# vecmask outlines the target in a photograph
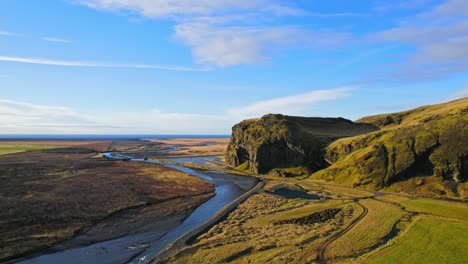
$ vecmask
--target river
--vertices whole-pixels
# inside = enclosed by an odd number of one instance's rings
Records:
[[[124,159],[129,158],[133,161],[151,163],[165,166],[179,170],[214,183],[216,195],[198,207],[179,225],[166,233],[148,232],[134,235],[130,235],[111,240],[80,247],[43,255],[20,261],[19,263],[29,264],[62,263],[74,264],[83,263],[113,263],[149,263],[152,257],[178,238],[204,223],[224,207],[250,189],[257,183],[253,178],[248,187],[236,184],[235,177],[243,178],[244,183],[246,177],[219,173],[210,173],[209,176],[199,171],[177,165],[167,164],[149,160],[137,159],[127,156],[119,154],[105,154],[109,158]]]

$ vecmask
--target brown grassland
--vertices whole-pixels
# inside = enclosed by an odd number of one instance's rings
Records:
[[[149,139],[150,142],[154,142],[169,146],[180,146],[179,150],[172,151],[168,154],[178,156],[224,156],[230,139],[228,138],[204,138],[200,139],[188,138],[179,138],[177,139]]]
[[[164,217],[190,210],[208,198],[213,192],[212,184],[176,170],[152,164],[107,160],[103,158],[93,158],[98,150],[105,150],[110,142],[88,142],[79,146],[73,145],[62,148],[24,152],[0,156],[0,234],[0,260],[22,255],[45,248],[76,235],[86,228],[104,219],[110,215],[128,208],[144,208],[164,205],[166,208],[158,208],[165,213]],[[176,203],[162,203],[173,199]],[[182,199],[191,196],[193,201]]]
[[[256,175],[266,183],[262,191],[251,196],[219,222],[165,259],[154,261],[164,263],[464,263],[468,256],[468,206],[466,202],[417,197],[412,194],[400,194],[388,192],[377,192],[300,177],[284,178],[274,175]],[[163,228],[170,222],[174,225],[186,217],[194,208],[213,195],[212,184],[179,171],[162,166],[142,163],[106,160],[97,152],[112,149],[142,156],[177,145],[178,150],[156,154],[161,158],[206,155],[224,155],[227,139],[173,139],[168,140],[130,140],[74,143],[54,146],[52,141],[37,146],[42,149],[0,155],[0,261],[46,248],[85,232],[94,239],[101,241],[143,230]],[[284,187],[323,197],[319,199],[291,198],[273,194],[276,189]],[[233,171],[211,165],[184,164],[195,168]],[[57,244],[63,247],[81,246],[70,240]]]

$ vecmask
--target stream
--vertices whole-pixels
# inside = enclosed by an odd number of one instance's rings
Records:
[[[80,263],[149,263],[153,257],[168,245],[179,237],[204,223],[225,206],[233,201],[254,186],[256,183],[253,179],[251,185],[248,189],[242,188],[234,183],[234,181],[228,178],[243,176],[228,175],[231,177],[216,177],[216,174],[222,175],[223,173],[210,173],[210,176],[186,167],[158,162],[149,160],[137,159],[120,154],[115,154],[105,153],[104,156],[113,159],[129,159],[135,162],[141,162],[157,164],[176,169],[214,183],[216,195],[195,209],[180,225],[165,233],[155,232],[149,232],[122,237],[81,247],[69,249],[39,256],[17,262],[26,264],[65,263],[69,264]]]

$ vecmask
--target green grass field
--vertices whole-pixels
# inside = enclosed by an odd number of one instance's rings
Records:
[[[44,146],[27,146],[9,147],[4,147],[0,146],[0,155],[4,155],[9,154],[22,152],[29,151],[34,151],[50,149],[54,148],[56,147]]]
[[[0,146],[0,152],[15,152],[24,151],[39,150],[55,148],[51,146]]]
[[[442,219],[422,217],[411,226],[408,231],[401,236],[396,243],[368,256],[362,263],[410,263],[414,264],[421,263],[466,263],[468,258],[468,224],[464,222],[453,221],[449,221]]]
[[[443,217],[452,218],[463,220],[468,220],[468,204],[465,204],[438,200],[426,199],[420,198],[422,199],[413,199],[402,202],[401,203],[407,210],[417,212],[425,213]]]
[[[326,256],[333,258],[357,255],[364,252],[368,249],[380,242],[381,239],[391,231],[394,224],[405,214],[402,210],[396,206],[371,199],[366,199],[359,202],[368,209],[367,215],[360,221],[348,232],[330,244],[329,248],[327,249]]]

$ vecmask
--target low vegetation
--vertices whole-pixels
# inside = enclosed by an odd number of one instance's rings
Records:
[[[395,240],[392,244],[373,253],[358,261],[360,263],[412,263],[416,264],[437,263],[457,263],[464,264],[468,258],[468,252],[467,248],[468,242],[468,223],[464,222],[442,219],[426,217],[422,217],[415,220],[408,230]]]
[[[423,195],[441,197],[465,198],[466,180],[468,173],[468,111],[468,98],[466,98],[444,104],[424,107],[409,111],[399,113],[363,118],[358,122],[370,122],[383,130],[358,136],[337,140],[327,147],[325,156],[331,166],[312,175],[312,179],[321,179],[351,186],[409,193],[415,195]]]
[[[167,147],[177,146],[177,149],[172,150],[167,153],[167,155],[172,156],[182,156],[186,157],[191,156],[224,156],[226,151],[229,140],[229,138],[176,138],[174,139],[149,139],[148,141],[157,143],[162,144],[159,146],[169,148]]]
[[[466,203],[419,197],[414,195],[434,193],[434,186],[441,185],[438,190],[451,190],[445,196],[463,196],[464,183],[447,180],[436,175],[411,177],[382,187],[383,193],[370,190],[373,183],[356,185],[354,174],[345,175],[338,171],[334,183],[324,182],[321,177],[283,177],[288,173],[300,175],[304,167],[298,166],[259,176],[266,182],[263,191],[248,198],[224,219],[162,262],[167,263],[311,263],[319,262],[336,263],[407,263],[461,263],[466,257],[468,207]],[[163,223],[175,226],[200,204],[213,195],[213,186],[209,183],[181,172],[156,165],[103,159],[98,152],[113,148],[143,157],[150,153],[165,162],[196,168],[232,172],[226,168],[221,168],[218,159],[214,161],[201,159],[194,163],[191,158],[172,161],[163,158],[168,156],[191,155],[206,147],[206,140],[197,145],[195,140],[182,140],[165,142],[130,140],[107,142],[90,142],[11,154],[0,155],[0,233],[0,261],[48,247],[58,242],[80,234],[104,240],[127,235],[138,230],[166,230]],[[411,118],[411,126],[418,126],[419,119],[408,113],[402,117],[399,124],[383,126],[377,121],[370,120],[384,130],[366,135],[365,145],[384,134],[390,133]],[[336,157],[338,161],[327,170],[344,161],[352,162],[354,155],[370,155],[363,165],[376,157],[366,153],[367,147],[361,146],[350,153]],[[250,167],[250,160],[237,167],[246,175]],[[81,245],[69,240],[59,244],[65,248]],[[361,136],[339,140],[355,144]],[[174,153],[171,147],[175,143],[182,152]],[[210,153],[211,149],[203,149],[204,153]],[[410,186],[417,190],[409,193]],[[158,150],[171,150],[161,154]],[[354,163],[358,170],[362,164]],[[368,181],[362,176],[361,183]],[[398,194],[392,192],[407,192]]]
[[[97,142],[70,141],[62,141],[40,140],[31,140],[27,141],[19,140],[0,140],[0,155],[22,152],[27,151],[42,150],[66,147],[85,145],[89,145]]]
[[[329,245],[326,252],[326,257],[330,259],[357,256],[369,250],[374,246],[378,244],[383,238],[391,232],[394,226],[405,213],[405,212],[395,205],[377,201],[373,199],[364,199],[359,202],[368,210],[366,215],[350,230]]]
[[[359,207],[351,202],[345,202],[336,200],[324,202],[302,199],[286,199],[279,196],[264,194],[258,194],[252,196],[238,207],[227,219],[216,225],[196,240],[194,244],[184,249],[170,259],[168,263],[219,263],[232,261],[236,263],[305,263],[313,261],[317,258],[317,249],[326,237],[348,224],[354,217],[360,213]],[[303,222],[303,218],[308,220]]]
[[[306,174],[309,170],[314,171],[322,168],[326,165],[323,159],[322,150],[326,145],[338,138],[357,135],[377,130],[375,126],[368,124],[360,124],[341,118],[317,118],[299,117],[269,114],[257,119],[251,119],[243,121],[233,127],[231,140],[227,149],[226,156],[226,163],[230,166],[234,168],[248,161],[249,170],[255,173],[265,174],[269,172],[273,169],[283,168],[289,168],[293,167],[306,169]],[[304,174],[302,169],[299,173],[291,173],[291,176]],[[287,172],[283,174],[287,176]]]
[[[400,203],[405,209],[409,211],[433,215],[443,217],[463,220],[468,221],[468,204],[455,202],[445,201],[430,199],[417,198],[415,199],[409,199]]]
[[[187,196],[200,196],[213,192],[213,186],[207,182],[176,170],[156,165],[91,158],[89,148],[105,148],[104,144],[91,143],[86,146],[38,151],[31,151],[1,156],[0,161],[1,193],[0,206],[0,261],[50,246],[57,242],[71,237],[84,228],[89,226],[117,211],[136,206],[147,206],[171,199]],[[179,204],[169,206],[179,212],[193,208],[184,208],[179,208]],[[179,203],[187,207],[188,203]]]

